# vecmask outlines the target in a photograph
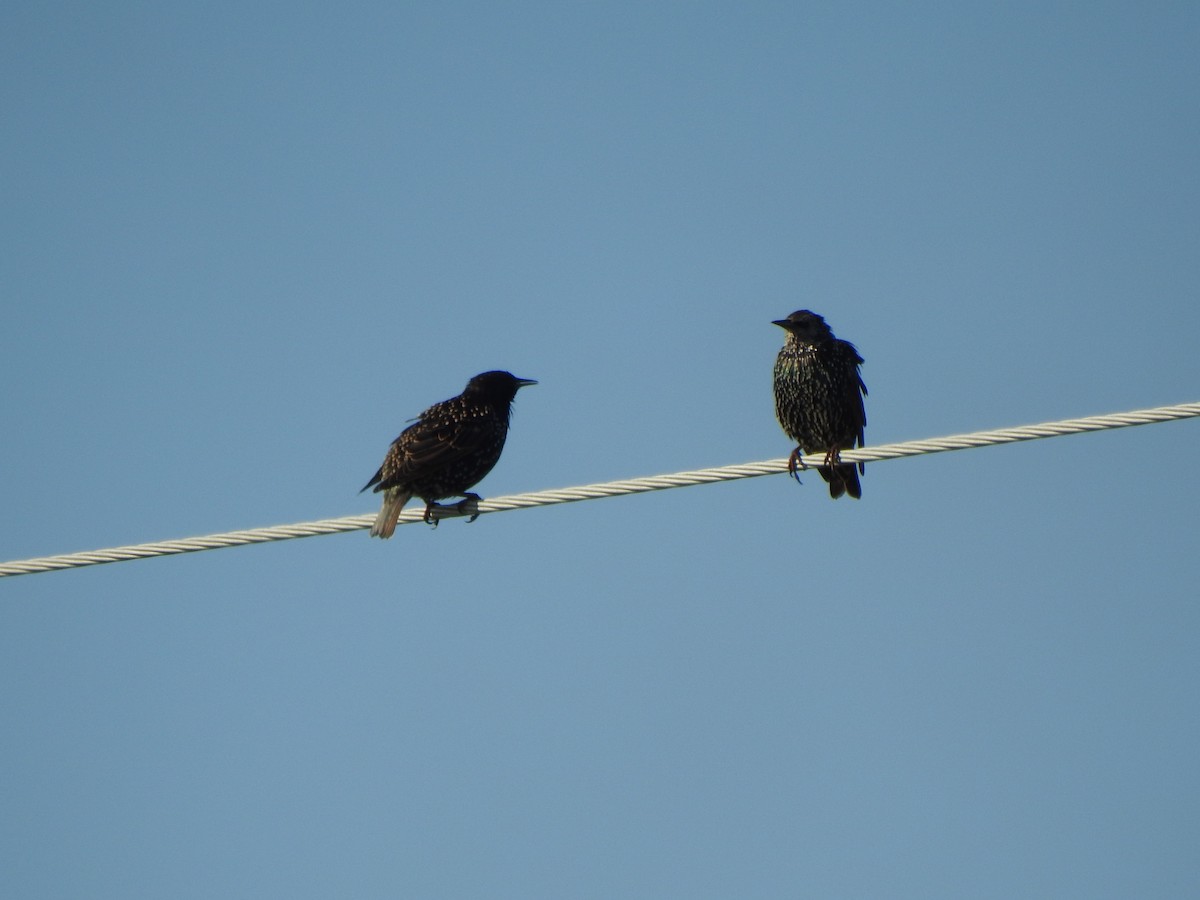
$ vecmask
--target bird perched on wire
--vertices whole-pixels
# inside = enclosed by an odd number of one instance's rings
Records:
[[[468,491],[489,473],[499,459],[507,437],[513,400],[520,387],[537,384],[534,380],[519,378],[506,371],[489,371],[472,377],[460,395],[428,407],[392,444],[381,467],[364,487],[384,492],[382,506],[370,533],[372,537],[389,538],[393,534],[403,507],[415,495],[426,502],[424,521],[437,523],[431,516],[437,500],[453,496],[465,496],[461,509],[475,509],[471,522],[478,516],[477,505],[480,497]]]
[[[798,479],[797,471],[806,467],[800,454],[824,454],[823,462],[817,468],[835,499],[846,493],[855,498],[861,498],[859,474],[864,472],[864,464],[839,464],[839,451],[863,445],[866,420],[863,398],[868,393],[858,369],[864,361],[851,343],[836,338],[822,316],[807,310],[800,310],[772,323],[787,331],[786,340],[776,359],[773,382],[776,414],[783,429],[798,445],[789,458],[789,472]]]

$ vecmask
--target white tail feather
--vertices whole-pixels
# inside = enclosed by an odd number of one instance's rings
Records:
[[[370,531],[370,536],[385,539],[390,538],[394,533],[398,519],[405,505],[412,496],[412,491],[397,487],[386,490],[380,511]]]

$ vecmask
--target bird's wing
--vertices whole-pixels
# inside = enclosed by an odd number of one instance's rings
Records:
[[[425,411],[418,421],[408,428],[394,441],[382,468],[382,476],[376,488],[377,491],[427,477],[475,451],[489,439],[491,430],[484,421],[477,419],[462,420],[463,410],[445,410],[442,403]]]
[[[846,379],[847,393],[845,400],[853,418],[857,440],[857,446],[863,446],[865,442],[865,433],[866,419],[864,399],[868,392],[858,367],[864,362],[853,345],[845,341],[839,341],[845,360],[845,364],[852,374],[853,378]]]
[[[359,493],[363,492],[374,485],[378,484],[381,480],[383,476],[383,469],[381,466],[368,482],[361,488]]]

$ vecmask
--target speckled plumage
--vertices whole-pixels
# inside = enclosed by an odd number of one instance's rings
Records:
[[[392,444],[381,467],[362,490],[373,487],[375,492],[384,491],[382,507],[370,533],[374,537],[388,538],[393,534],[401,511],[410,498],[415,495],[426,502],[425,518],[428,522],[434,501],[453,496],[479,498],[466,492],[490,472],[500,457],[508,432],[512,402],[521,387],[537,383],[533,380],[517,378],[507,371],[489,371],[473,377],[460,395],[433,405],[420,414],[416,422],[401,433]]]
[[[793,472],[805,466],[799,454],[822,454],[824,463],[816,468],[828,484],[831,496],[836,499],[846,493],[855,498],[861,497],[860,473],[864,472],[864,465],[838,464],[838,451],[863,445],[866,420],[863,398],[868,392],[858,371],[863,360],[851,343],[836,338],[822,317],[807,310],[798,310],[785,319],[773,321],[787,332],[787,338],[775,361],[773,383],[777,418],[784,430],[798,445],[791,458],[789,468]]]

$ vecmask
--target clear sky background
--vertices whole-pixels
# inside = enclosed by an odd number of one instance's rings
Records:
[[[811,307],[864,355],[871,444],[1200,400],[1200,7],[1191,3],[522,3],[164,4],[7,4],[0,16],[3,440],[0,444],[0,560],[375,511],[377,497],[357,494],[406,420],[492,367],[542,382],[519,395],[506,455],[479,489],[487,496],[786,456],[791,447],[774,420],[769,373],[783,334],[769,321]],[[1195,469],[1200,423],[1192,421],[870,465],[861,502],[831,501],[819,479],[769,478],[401,529],[389,543],[354,533],[0,581],[0,895],[7,897],[1193,897],[1200,893],[1200,478]]]

